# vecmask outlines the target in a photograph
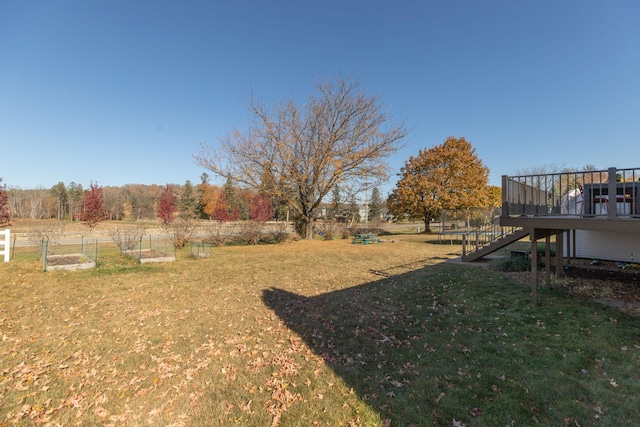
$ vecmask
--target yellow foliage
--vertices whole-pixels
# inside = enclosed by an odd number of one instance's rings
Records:
[[[471,144],[464,137],[458,138],[450,136],[440,145],[428,149],[420,150],[417,156],[411,156],[401,171],[401,179],[390,196],[388,205],[391,213],[398,217],[406,216],[412,219],[421,219],[425,221],[425,229],[433,218],[437,218],[442,210],[462,209],[488,206],[490,193],[488,183],[489,170],[479,158]]]

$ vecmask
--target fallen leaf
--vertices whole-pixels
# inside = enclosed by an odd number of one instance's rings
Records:
[[[474,407],[470,412],[470,413],[473,417],[477,417],[481,415],[482,414],[482,410],[480,408]]]

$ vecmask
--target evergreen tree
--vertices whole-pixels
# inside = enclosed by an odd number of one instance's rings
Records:
[[[71,220],[79,220],[79,211],[82,205],[82,201],[84,196],[84,191],[82,185],[74,182],[70,182],[67,187],[68,201],[68,209],[67,211],[69,215]]]
[[[208,218],[208,214],[205,211],[206,204],[205,197],[206,189],[209,184],[209,177],[207,173],[203,173],[201,176],[201,183],[198,187],[198,198],[197,203],[195,209],[196,216],[199,218],[204,219]]]
[[[383,202],[379,191],[377,187],[374,187],[372,190],[370,203],[369,204],[369,219],[372,220],[380,217],[382,213],[383,207]]]
[[[181,191],[179,204],[179,208],[180,212],[186,215],[191,216],[196,216],[196,200],[193,191],[193,187],[191,181],[187,180],[183,186]]]
[[[68,202],[68,195],[66,185],[62,182],[60,182],[51,188],[51,191],[56,200],[57,204],[57,219],[62,220],[67,212]]]
[[[227,209],[230,213],[230,218],[246,220],[249,219],[249,209],[241,195],[240,192],[232,180],[228,178],[223,186],[223,193],[228,207]]]
[[[340,216],[341,202],[341,193],[339,185],[335,185],[332,190],[331,193],[332,196],[328,212],[327,213],[327,217],[332,220],[336,220]]]

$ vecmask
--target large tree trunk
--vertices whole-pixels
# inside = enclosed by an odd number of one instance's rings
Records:
[[[305,218],[306,226],[305,234],[305,238],[308,240],[312,240],[314,236],[314,223],[312,219],[310,218]]]
[[[429,216],[425,215],[424,220],[424,233],[428,234],[432,232],[430,228],[430,225],[431,219]]]

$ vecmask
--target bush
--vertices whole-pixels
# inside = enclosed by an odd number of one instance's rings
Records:
[[[333,240],[334,236],[337,234],[340,229],[340,225],[336,221],[331,220],[327,221],[321,222],[318,228],[324,241]]]
[[[490,263],[490,267],[492,270],[506,272],[525,272],[530,270],[530,260],[524,257],[505,257],[492,260]]]
[[[125,252],[133,250],[139,242],[141,238],[146,232],[146,228],[141,224],[137,224],[133,226],[122,226],[116,227],[110,230],[110,235],[112,239],[118,246],[121,252],[125,253]]]
[[[232,241],[235,234],[236,224],[232,222],[215,221],[211,225],[206,228],[204,242],[212,244],[215,246],[223,246]]]
[[[239,232],[237,236],[237,241],[251,245],[256,245],[263,238],[265,234],[264,232],[265,226],[264,222],[249,220],[241,223]]]
[[[346,226],[342,226],[341,229],[341,235],[342,239],[348,239],[351,237],[350,228]]]
[[[286,222],[277,222],[273,227],[271,234],[272,239],[277,243],[281,243],[287,240],[290,236],[289,227]]]
[[[198,224],[197,220],[189,215],[181,215],[176,220],[165,226],[169,236],[169,240],[175,248],[183,248],[189,243],[190,243],[196,230]]]

